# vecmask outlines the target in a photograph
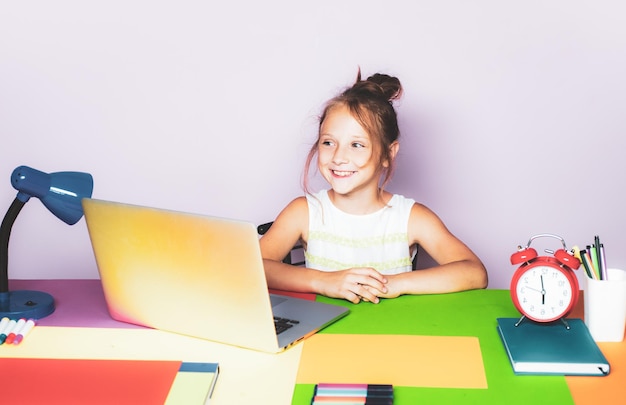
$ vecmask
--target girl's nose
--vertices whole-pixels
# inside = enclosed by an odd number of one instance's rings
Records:
[[[336,164],[346,163],[349,161],[347,155],[347,150],[340,146],[335,149],[335,151],[333,155],[333,163]]]

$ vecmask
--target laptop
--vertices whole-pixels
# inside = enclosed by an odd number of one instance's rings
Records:
[[[341,306],[269,293],[265,277],[258,236],[254,223],[94,199],[83,199],[82,203],[89,234],[110,315],[117,320],[264,352],[277,353],[306,338],[347,314],[349,309]],[[278,334],[275,318],[287,320],[287,329]]]

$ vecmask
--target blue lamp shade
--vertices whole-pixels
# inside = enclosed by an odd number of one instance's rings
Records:
[[[93,180],[91,174],[78,172],[60,172],[48,174],[25,166],[20,166],[13,171],[11,178],[11,183],[18,193],[6,214],[0,227],[0,317],[19,318],[32,318],[39,319],[49,315],[55,310],[54,300],[52,296],[44,292],[23,290],[17,291],[9,291],[8,284],[8,247],[10,232],[14,222],[25,203],[32,197],[36,197],[57,217],[66,223],[72,225],[79,221],[83,215],[81,202],[83,198],[90,198],[93,190]]]
[[[23,165],[14,170],[11,179],[11,183],[18,192],[17,198],[25,204],[32,197],[36,197],[56,216],[67,224],[72,225],[79,221],[83,215],[81,203],[82,199],[91,197],[93,189],[93,179],[90,174],[79,172],[58,172],[48,174]]]

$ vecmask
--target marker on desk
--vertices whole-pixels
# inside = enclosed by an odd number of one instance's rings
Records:
[[[393,405],[393,398],[388,398],[376,397],[372,398],[368,397],[337,397],[319,396],[315,396],[312,401],[310,405]]]
[[[377,384],[343,383],[319,383],[316,385],[316,389],[333,390],[357,389],[364,390],[378,391],[393,392],[393,385],[389,384]]]
[[[29,320],[25,322],[24,326],[21,331],[17,334],[13,342],[13,344],[17,345],[21,343],[22,341],[33,328],[35,326],[35,322],[34,319],[29,319]]]
[[[9,323],[10,319],[7,317],[3,317],[0,321],[0,334],[4,333],[5,331],[5,329]]]
[[[19,345],[26,336],[35,326],[35,320],[33,319],[29,319],[24,325],[24,327],[20,333],[16,336],[14,341],[13,342],[14,345]]]
[[[14,340],[17,335],[17,334],[21,333],[21,331],[26,322],[26,319],[22,318],[20,318],[17,322],[13,330],[8,334],[4,343],[9,344],[13,343]]]
[[[386,384],[343,384],[321,383],[316,385],[314,395],[316,397],[358,397],[370,399],[373,398],[393,398],[393,386]]]
[[[5,343],[4,342],[6,341],[8,334],[9,334],[14,330],[15,326],[18,322],[14,320],[10,320],[5,329],[0,335],[0,345]]]

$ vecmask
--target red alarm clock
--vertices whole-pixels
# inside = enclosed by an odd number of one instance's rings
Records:
[[[510,258],[511,264],[521,266],[515,271],[511,281],[510,290],[513,302],[518,311],[523,315],[518,324],[525,318],[542,323],[552,322],[561,319],[567,325],[564,319],[574,307],[579,297],[579,284],[574,270],[579,268],[580,262],[572,253],[568,252],[563,238],[550,234],[540,234],[531,237],[526,247],[518,246],[518,250]],[[536,250],[530,247],[533,240],[542,237],[548,237],[555,238],[561,241],[563,248],[555,251],[545,249],[545,252],[553,256],[539,256]]]

